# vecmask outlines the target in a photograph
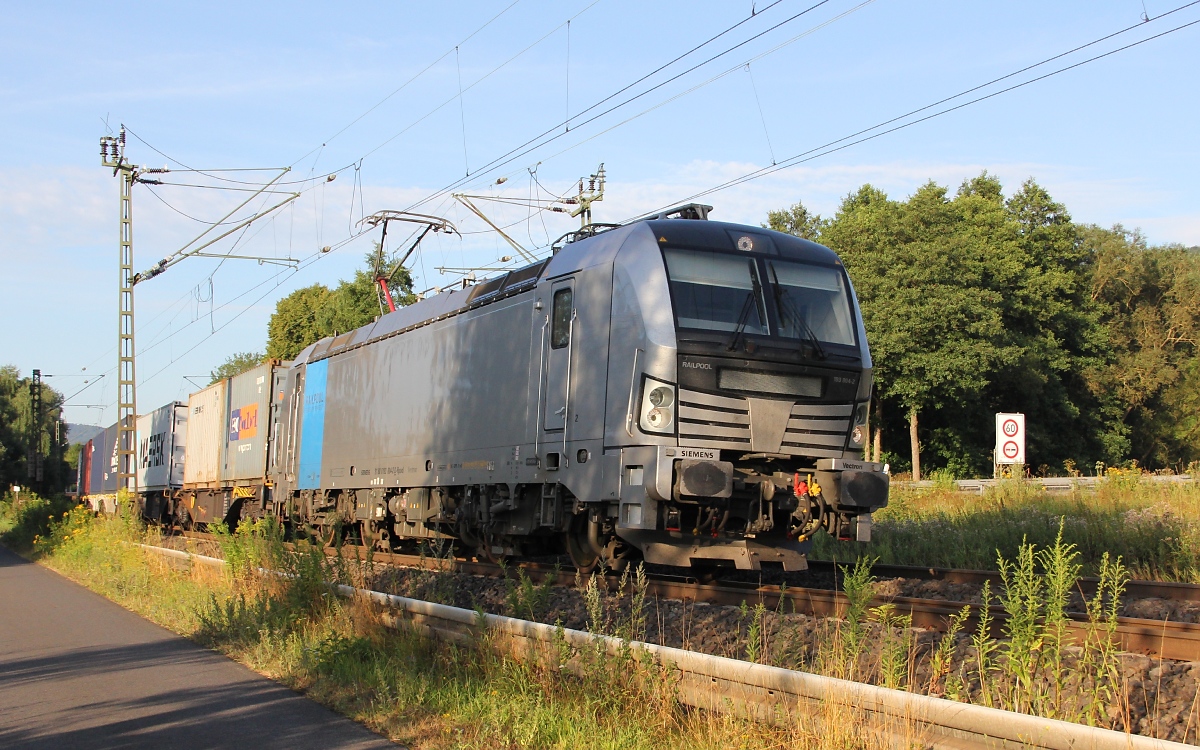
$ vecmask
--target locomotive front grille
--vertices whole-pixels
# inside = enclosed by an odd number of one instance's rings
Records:
[[[679,395],[678,428],[680,446],[750,451],[751,447],[751,424],[749,403],[746,398],[705,393],[680,388]],[[781,448],[784,453],[815,457],[842,458],[854,404],[792,404]]]
[[[812,404],[794,404],[782,445],[786,452],[810,456],[838,458],[842,457],[853,412],[853,404],[816,405]]]
[[[749,450],[751,443],[749,405],[744,398],[723,396],[692,391],[680,388],[679,395],[678,425],[680,445],[686,447]]]

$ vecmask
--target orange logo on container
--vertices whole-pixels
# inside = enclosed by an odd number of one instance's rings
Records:
[[[257,404],[253,404],[232,411],[230,419],[229,441],[236,441],[255,437],[257,433]]]

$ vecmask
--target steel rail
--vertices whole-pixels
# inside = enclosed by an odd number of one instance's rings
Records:
[[[995,590],[1003,584],[999,571],[896,565],[874,564],[870,571],[878,578],[899,578],[946,581],[952,583],[979,584],[990,582]],[[1200,602],[1200,586],[1188,583],[1139,580],[1130,580],[1126,587],[1126,595],[1136,599],[1157,598],[1173,601]],[[834,573],[837,568],[847,564],[808,559],[809,570]],[[1088,598],[1094,595],[1099,579],[1094,577],[1080,577],[1078,584],[1081,593]]]
[[[728,606],[760,603],[773,610],[819,617],[842,617],[848,606],[848,600],[842,592],[823,588],[785,587],[737,582],[700,583],[689,577],[650,573],[647,593],[658,598]],[[1169,660],[1200,661],[1200,624],[1184,622],[1127,617],[1119,617],[1115,635],[1121,650]],[[452,570],[469,575],[497,578],[512,574],[513,568],[503,568],[493,563],[394,553],[375,552],[359,546],[344,545],[323,549],[328,556],[343,556],[353,560],[416,568]],[[971,611],[965,626],[972,629],[979,624],[980,605],[954,601],[906,597],[875,596],[870,606],[892,605],[900,616],[910,616],[913,627],[945,631],[950,617],[969,605]],[[520,563],[516,566],[537,583],[553,576],[555,585],[572,586],[577,582],[573,568],[535,563]],[[1071,613],[1067,628],[1071,641],[1082,642],[1094,631],[1083,614]],[[1007,618],[1003,608],[994,604],[989,607],[992,636],[1003,637]],[[616,589],[620,578],[611,574],[606,577],[609,588]],[[186,537],[214,539],[210,536],[187,532]]]
[[[537,659],[561,669],[577,670],[576,664],[559,664],[559,642],[580,650],[601,647],[610,655],[644,654],[656,663],[673,668],[677,679],[676,696],[680,703],[703,710],[746,716],[767,723],[789,723],[799,715],[819,714],[824,706],[843,707],[871,717],[868,731],[929,746],[968,750],[981,749],[1040,748],[1047,750],[1183,750],[1190,745],[975,705],[680,649],[637,642],[489,614],[337,584],[337,594],[378,606],[388,627],[413,629],[440,639],[464,641],[488,634],[493,642],[521,660]],[[224,566],[224,560],[141,544],[145,550],[187,563]]]

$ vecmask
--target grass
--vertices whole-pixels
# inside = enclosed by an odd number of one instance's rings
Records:
[[[46,564],[131,609],[206,646],[222,652],[400,742],[422,748],[611,748],[740,747],[865,748],[883,745],[885,729],[830,703],[808,719],[775,728],[680,706],[673,674],[626,651],[616,656],[565,647],[536,662],[513,660],[485,637],[462,645],[439,642],[385,627],[377,609],[331,596],[325,581],[361,583],[371,563],[326,557],[319,547],[299,542],[294,553],[284,552],[281,530],[270,521],[242,524],[236,533],[217,531],[222,554],[231,564],[221,572],[198,566],[182,571],[131,543],[162,541],[137,521],[122,517],[96,519],[82,507],[51,514],[46,503],[0,509],[6,545],[29,539],[28,551]],[[998,602],[1007,616],[1002,638],[995,638],[987,609],[964,608],[950,618],[947,634],[913,630],[910,618],[890,605],[873,607],[872,559],[861,558],[842,572],[848,606],[840,618],[814,620],[745,604],[735,618],[736,656],[757,662],[1093,725],[1136,730],[1145,716],[1156,720],[1157,704],[1135,709],[1114,643],[1118,603],[1129,574],[1120,558],[1102,554],[1095,567],[1102,583],[1086,607],[1090,619],[1082,640],[1067,637],[1065,608],[1086,561],[1082,548],[1069,538],[1071,522],[1060,519],[1048,545],[1022,539],[1012,556],[999,555],[993,563],[1002,573],[1002,591],[984,590],[985,603]],[[648,607],[644,570],[628,567],[616,591],[594,576],[576,581],[591,630],[629,640],[645,639]],[[520,573],[506,584],[504,608],[514,615],[547,616],[550,587],[531,582]],[[453,571],[425,571],[423,586],[447,600],[461,581]],[[912,726],[900,726],[900,747],[920,743]],[[1187,726],[1163,729],[1194,739],[1193,708],[1187,712]],[[282,572],[283,576],[261,576],[260,566]]]
[[[571,657],[582,666],[573,673],[556,668],[566,657],[532,662],[515,661],[484,637],[463,645],[441,642],[385,627],[377,610],[330,595],[324,580],[353,581],[362,571],[352,561],[328,560],[318,547],[299,544],[297,554],[283,553],[278,529],[269,522],[242,525],[236,534],[220,533],[220,546],[232,565],[220,571],[195,564],[186,570],[135,545],[160,541],[154,531],[127,517],[95,518],[84,508],[58,510],[59,504],[0,508],[6,528],[2,541],[130,609],[205,646],[219,651],[412,748],[826,748],[833,749],[872,748],[895,743],[897,727],[877,727],[832,703],[810,718],[773,728],[731,716],[684,709],[676,699],[673,675],[636,657],[578,653]],[[643,628],[644,594],[633,614],[615,615],[613,593],[595,588],[597,625],[634,636]],[[519,580],[510,600],[515,610],[543,607],[545,596],[540,588]],[[911,727],[899,726],[899,747],[921,745]],[[284,576],[258,576],[259,565],[282,571]],[[631,573],[630,586],[638,589],[637,573]]]
[[[1077,550],[1084,575],[1099,575],[1105,556],[1122,559],[1135,578],[1200,583],[1200,482],[1160,483],[1141,482],[1138,476],[1113,470],[1097,489],[1053,494],[1019,481],[1003,482],[981,494],[956,491],[951,484],[924,489],[894,487],[888,507],[876,513],[871,544],[838,542],[821,533],[814,540],[813,558],[849,561],[868,555],[883,563],[996,570],[998,555],[1013,561],[1026,541],[1042,548],[1053,546],[1061,528],[1062,540]]]

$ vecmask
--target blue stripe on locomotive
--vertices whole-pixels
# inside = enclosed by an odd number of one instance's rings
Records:
[[[303,413],[301,427],[301,440],[299,456],[299,473],[298,488],[310,490],[320,488],[325,420],[325,405],[328,364],[329,360],[325,359],[308,365],[305,370]]]

